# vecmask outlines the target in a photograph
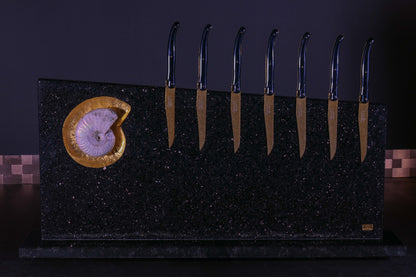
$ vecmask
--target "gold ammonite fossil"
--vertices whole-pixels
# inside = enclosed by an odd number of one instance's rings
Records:
[[[126,144],[125,136],[122,130],[121,125],[126,118],[131,109],[130,105],[116,98],[104,96],[89,99],[81,103],[71,111],[65,120],[62,131],[64,145],[69,155],[78,163],[86,167],[99,168],[108,166],[120,159],[124,152]]]

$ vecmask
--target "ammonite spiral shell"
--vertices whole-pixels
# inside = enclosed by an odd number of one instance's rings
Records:
[[[62,128],[63,142],[67,152],[74,161],[86,167],[97,168],[107,167],[119,160],[122,156],[126,147],[126,139],[123,131],[121,125],[129,113],[131,109],[130,105],[116,98],[104,96],[91,98],[84,101],[78,105],[70,112],[66,118]]]
[[[110,109],[95,109],[84,115],[78,123],[75,132],[75,138],[80,149],[86,154],[94,157],[98,157],[109,153],[113,148],[115,144],[115,137],[111,127],[117,119],[117,115],[116,112]]]

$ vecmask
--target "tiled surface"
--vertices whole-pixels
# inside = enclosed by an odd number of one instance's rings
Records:
[[[40,184],[39,167],[39,155],[0,155],[0,185],[13,184]],[[394,150],[386,150],[385,169],[385,177],[416,177],[416,149],[398,149]]]
[[[395,150],[386,150],[385,171],[385,177],[416,177],[416,149],[399,149]]]
[[[39,167],[39,155],[0,155],[0,185],[21,184],[40,184]]]
[[[396,149],[398,150],[393,150],[393,159],[405,159],[410,158],[410,154],[411,150],[401,149]]]

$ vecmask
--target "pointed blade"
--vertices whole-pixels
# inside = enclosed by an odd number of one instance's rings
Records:
[[[199,148],[201,151],[205,143],[206,133],[206,108],[207,94],[207,90],[202,90],[198,89],[197,92],[197,99],[196,103],[197,115],[198,124],[199,144]]]
[[[242,92],[238,93],[231,92],[231,110],[232,126],[233,132],[234,148],[234,152],[235,154],[238,150],[240,145],[240,136],[241,128],[240,130],[241,122],[241,93]]]
[[[296,101],[296,108],[297,128],[298,132],[299,150],[300,157],[301,159],[304,154],[306,146],[306,97],[301,98],[297,96]]]
[[[265,94],[264,97],[264,116],[266,132],[267,146],[267,154],[269,155],[271,152],[273,148],[274,142],[274,95],[269,95]]]
[[[328,125],[330,144],[330,159],[332,160],[336,152],[337,142],[337,126],[338,106],[338,100],[332,101],[334,100],[328,100]]]
[[[167,85],[165,88],[165,108],[167,124],[169,148],[171,148],[172,145],[174,141],[175,131],[175,88],[169,88]]]
[[[360,142],[361,158],[361,162],[363,162],[366,156],[367,150],[368,127],[368,102],[366,103],[359,103],[359,111],[358,115],[359,129]]]

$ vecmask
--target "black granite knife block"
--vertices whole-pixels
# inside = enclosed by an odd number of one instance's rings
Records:
[[[40,143],[42,222],[41,238],[44,243],[68,242],[72,249],[77,242],[94,241],[90,245],[110,245],[129,242],[136,247],[126,257],[281,257],[276,251],[267,252],[267,247],[287,242],[306,243],[361,241],[357,245],[383,240],[383,208],[386,123],[386,106],[369,104],[368,152],[366,159],[361,164],[357,116],[359,103],[341,101],[339,105],[337,150],[334,160],[329,160],[329,142],[327,122],[327,100],[307,99],[307,142],[304,157],[299,156],[294,97],[275,96],[275,139],[273,152],[267,156],[262,95],[242,94],[241,143],[239,151],[235,154],[233,148],[230,106],[230,92],[207,91],[207,132],[205,147],[200,151],[198,145],[198,129],[195,103],[196,90],[176,89],[176,134],[173,146],[169,150],[164,105],[164,88],[52,80],[39,80]],[[72,109],[84,100],[98,96],[112,96],[130,104],[132,109],[122,127],[126,136],[126,149],[122,158],[108,168],[96,169],[84,167],[73,161],[66,151],[62,139],[62,126],[66,117]],[[119,256],[114,254],[87,255],[83,253],[78,256],[100,257]],[[241,250],[241,243],[250,249]],[[153,246],[155,251],[144,251]],[[198,248],[192,251],[186,245]]]

